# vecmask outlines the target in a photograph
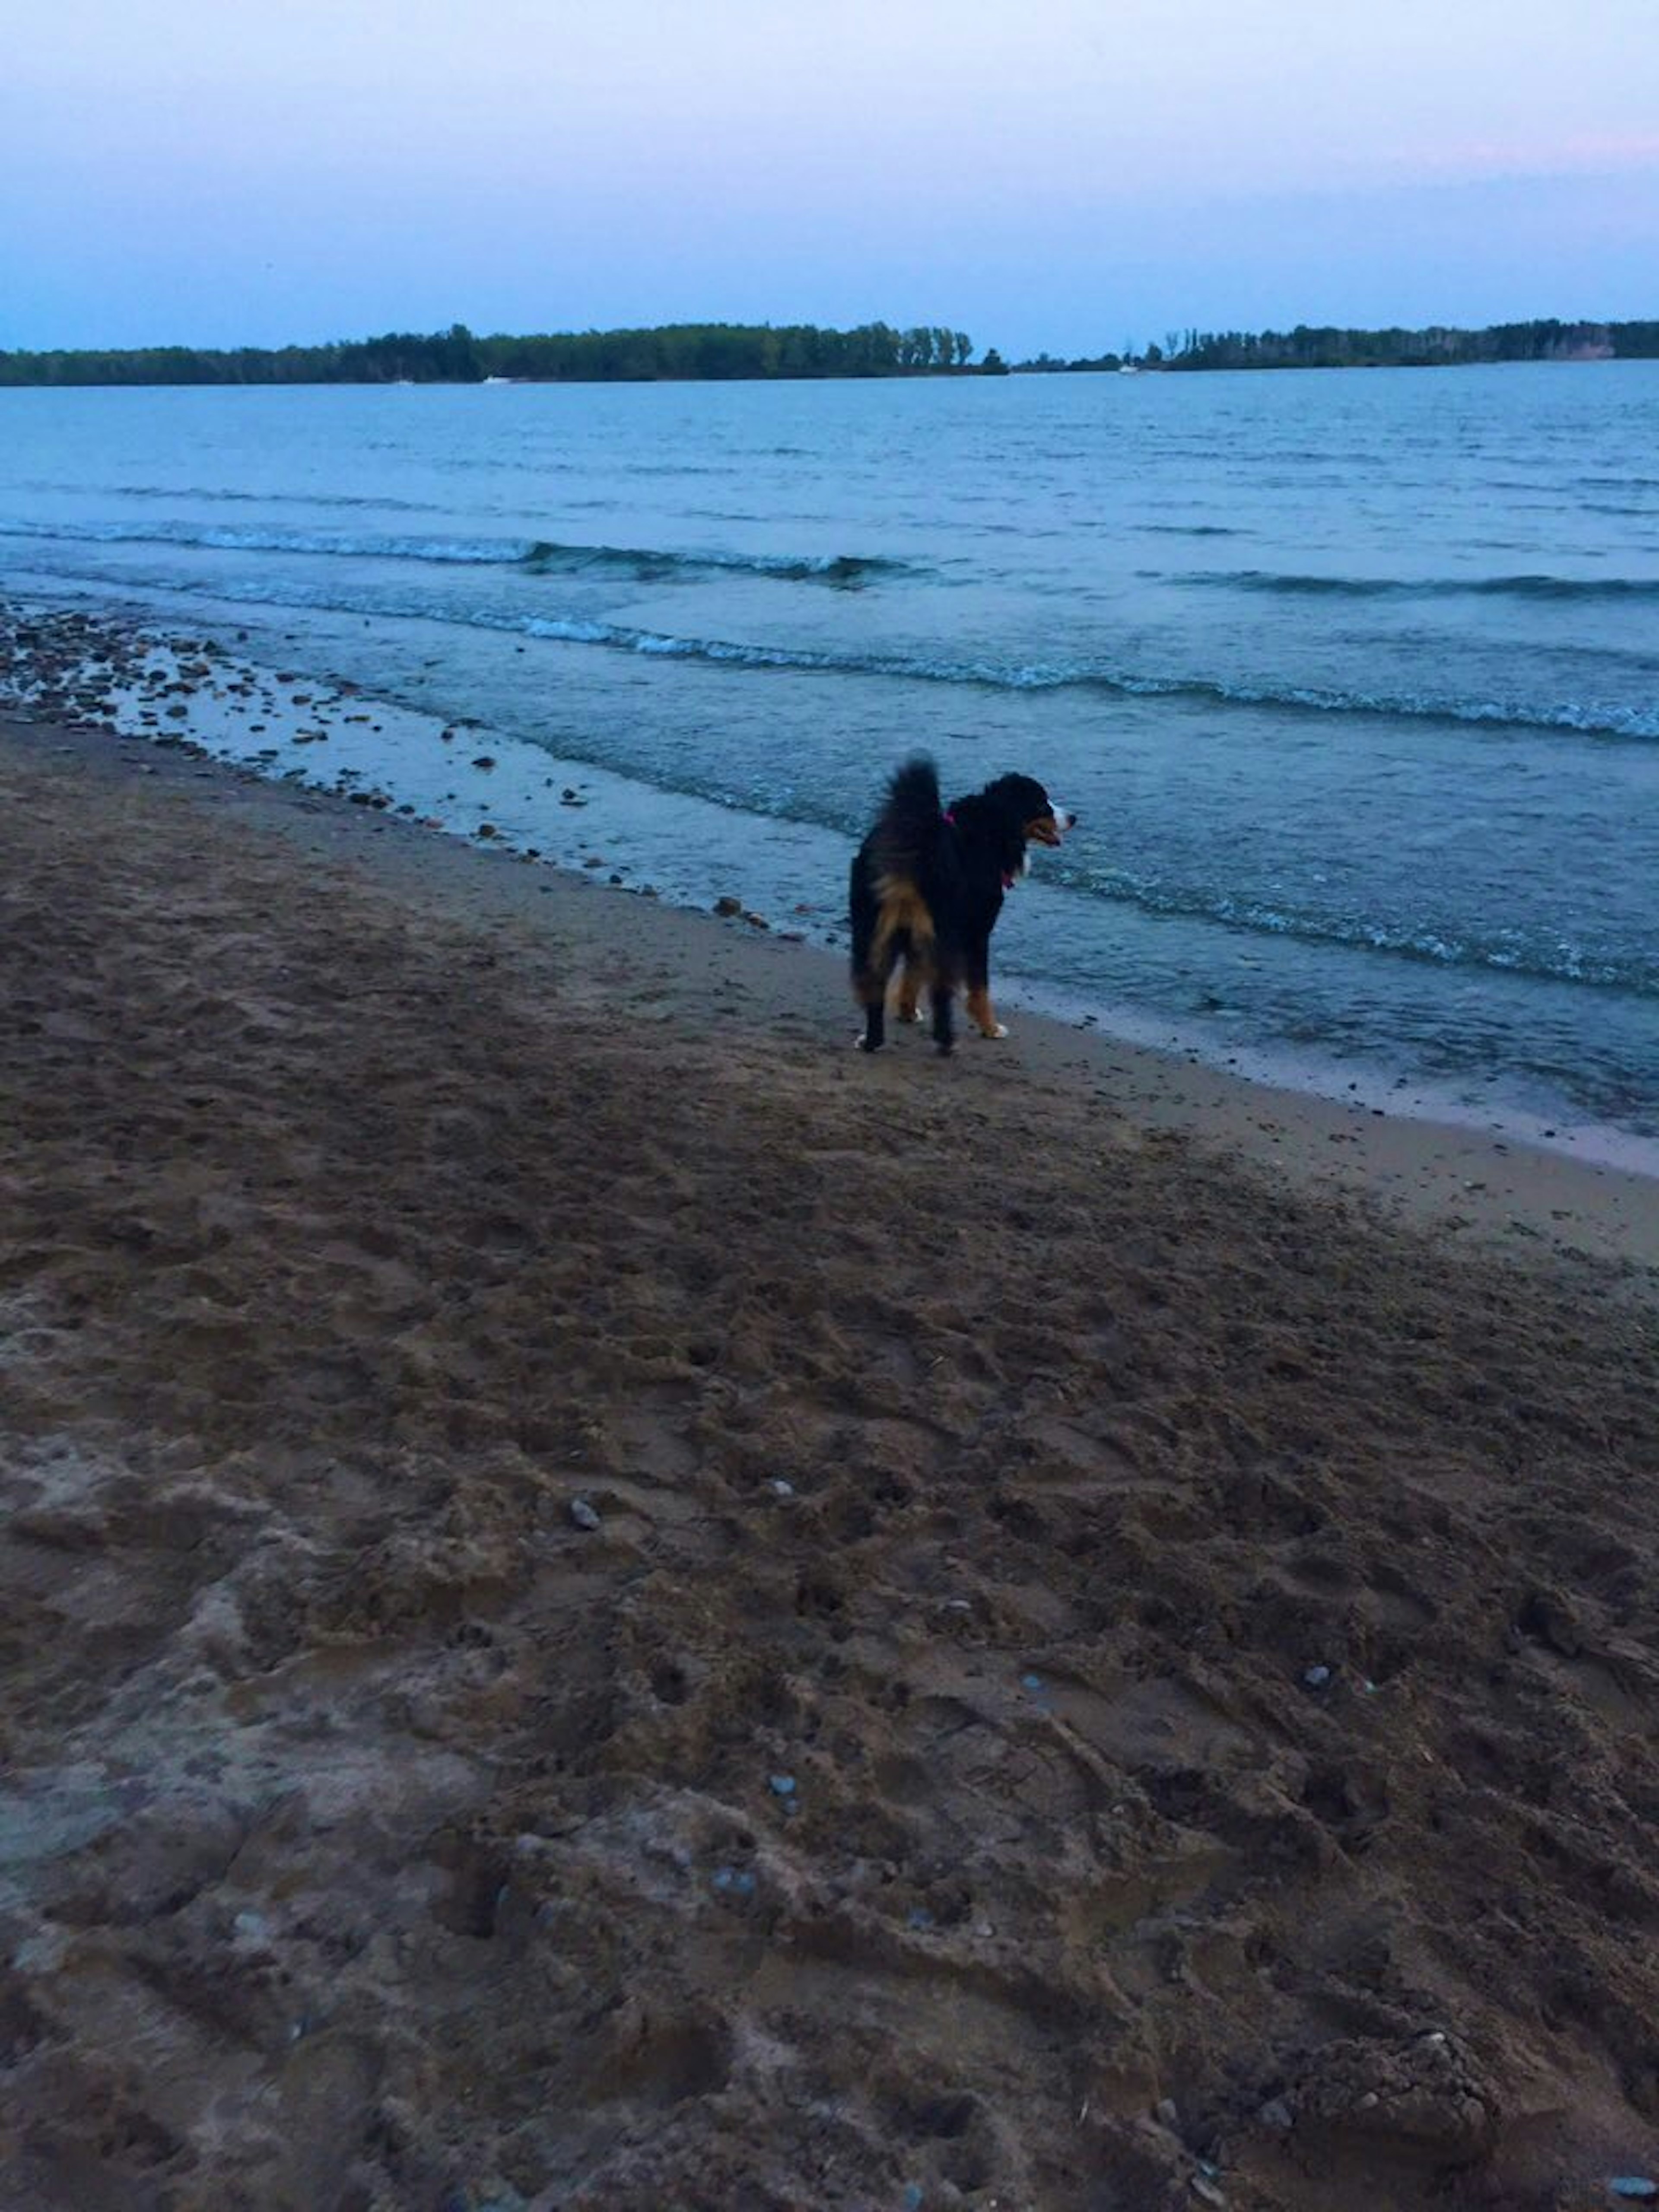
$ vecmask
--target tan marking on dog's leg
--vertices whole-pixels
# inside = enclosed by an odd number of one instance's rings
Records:
[[[966,994],[966,1006],[969,1019],[987,1039],[1001,1039],[1007,1035],[1006,1029],[996,1020],[988,987],[969,988]]]
[[[925,964],[912,958],[905,966],[897,989],[895,1003],[896,1018],[902,1023],[911,1024],[921,1022],[926,1018],[920,1004],[921,992],[927,981],[927,971]]]

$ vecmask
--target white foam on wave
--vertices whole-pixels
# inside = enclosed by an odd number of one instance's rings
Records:
[[[863,653],[758,643],[738,639],[652,630],[599,619],[534,613],[502,606],[447,605],[368,586],[308,585],[295,578],[175,577],[148,580],[168,593],[194,593],[254,607],[295,608],[434,622],[652,656],[770,671],[803,671],[1021,693],[1075,690],[1139,699],[1194,701],[1230,710],[1457,725],[1496,731],[1540,731],[1594,739],[1646,743],[1659,738],[1659,711],[1595,701],[1560,701],[1547,708],[1521,699],[1462,698],[1431,694],[1352,692],[1302,685],[1228,682],[1182,672],[1145,672],[1102,660],[1005,661],[988,657],[963,660],[924,653]],[[469,566],[525,566],[528,541],[517,541],[513,560],[506,560],[499,540],[482,551],[471,541],[401,541],[447,549],[441,556],[410,556]],[[81,533],[88,542],[135,543],[129,526],[102,526]],[[0,522],[0,534],[51,539],[64,533],[42,527]],[[116,579],[55,563],[52,573],[63,579],[109,584]],[[169,539],[140,532],[137,542],[206,544],[212,533]],[[308,547],[291,536],[282,538],[283,550],[325,550],[319,539]],[[223,532],[224,545],[243,544],[250,533]],[[380,539],[380,550],[401,542]]]

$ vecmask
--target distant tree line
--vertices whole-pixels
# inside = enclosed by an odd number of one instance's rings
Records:
[[[1472,331],[1447,328],[1368,330],[1300,325],[1288,332],[1170,332],[1164,344],[1066,362],[1044,355],[1016,366],[1024,373],[1114,369],[1127,366],[1164,371],[1369,367],[1422,367],[1532,361],[1574,361],[1659,357],[1659,321],[1573,322],[1543,318]]]
[[[1070,359],[1055,356],[1045,351],[1032,358],[1013,364],[1013,374],[1031,374],[1090,373],[1116,370],[1127,366],[1139,366],[1139,358],[1130,347],[1121,353],[1109,352],[1094,356],[1080,356]]]
[[[1006,373],[994,349],[975,368],[973,342],[966,332],[939,327],[895,328],[879,321],[842,331],[804,325],[680,325],[647,329],[528,336],[476,336],[462,324],[430,335],[404,333],[313,346],[218,350],[184,347],[0,353],[0,386],[201,385],[477,383],[491,378],[550,382],[774,380]]]

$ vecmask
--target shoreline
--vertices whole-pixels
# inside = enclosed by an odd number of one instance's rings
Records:
[[[1641,1844],[1659,1789],[1659,1468],[1649,1187],[1581,1165],[1270,1093],[1027,1018],[1003,1048],[856,1054],[844,975],[830,952],[431,833],[388,811],[94,731],[0,726],[0,910],[9,1041],[0,1074],[1,1911],[8,2047],[0,2073],[0,2198],[53,2212],[248,2212],[318,2203],[653,2212],[669,2203],[781,2212],[1226,2202],[1237,2212],[1595,2212],[1610,2175],[1659,2172],[1654,1881]]]
[[[1640,1165],[1527,1140],[1505,1122],[1486,1127],[1400,1109],[1371,1085],[1348,1099],[1217,1066],[1200,1053],[1143,1042],[1041,1012],[1041,992],[1014,979],[1005,994],[1015,1034],[994,1048],[969,1036],[958,1043],[957,1073],[1085,1088],[1128,1122],[1201,1143],[1302,1189],[1340,1194],[1369,1211],[1487,1249],[1622,1266],[1651,1293],[1659,1294],[1659,1188],[1639,1139],[1628,1140]],[[780,1021],[836,1050],[855,1030],[842,953],[807,941],[805,916],[790,930],[741,913],[722,917],[628,887],[612,869],[579,858],[586,832],[578,811],[571,844],[559,855],[517,851],[506,837],[471,842],[454,825],[391,810],[369,777],[356,791],[282,780],[216,757],[193,735],[118,736],[106,726],[39,723],[0,712],[0,741],[50,747],[93,769],[159,778],[170,788],[193,788],[215,777],[218,802],[313,846],[319,824],[334,850],[367,862],[407,889],[438,878],[484,911],[559,926],[571,915],[570,900],[614,902],[617,934],[634,936],[668,976],[665,1002],[678,1019],[693,1018],[712,967],[727,969],[726,994],[748,1007],[748,1025]],[[894,1035],[884,1066],[931,1059],[925,1039]],[[465,776],[465,731],[445,767],[458,780]],[[620,781],[581,769],[585,790]],[[221,726],[246,718],[247,708],[234,702]],[[375,707],[395,723],[400,710]]]
[[[277,658],[239,661],[234,644],[191,641],[183,619],[65,604],[40,611],[48,638],[36,658],[38,697],[0,711],[86,718],[121,735],[196,744],[215,759],[277,784],[298,784],[437,829],[699,912],[735,904],[748,921],[791,941],[845,945],[839,892],[850,845],[830,830],[667,791],[580,758],[562,757],[471,718],[447,721],[427,707],[392,702],[337,674],[303,673]],[[1659,1182],[1659,1138],[1589,1119],[1565,1101],[1547,1110],[1437,1090],[1431,1079],[1293,1048],[1251,1044],[1197,1017],[1089,1001],[1018,966],[1046,931],[1064,931],[1063,900],[1036,873],[999,940],[999,999],[1070,1031],[1149,1054],[1158,1062],[1243,1079],[1279,1098],[1290,1095],[1434,1127]]]

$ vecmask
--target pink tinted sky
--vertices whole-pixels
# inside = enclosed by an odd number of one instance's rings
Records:
[[[0,66],[0,346],[305,341],[465,321],[480,330],[562,329],[684,319],[944,322],[1010,354],[1093,352],[1182,328],[1659,315],[1659,18],[1655,0],[12,0]]]

